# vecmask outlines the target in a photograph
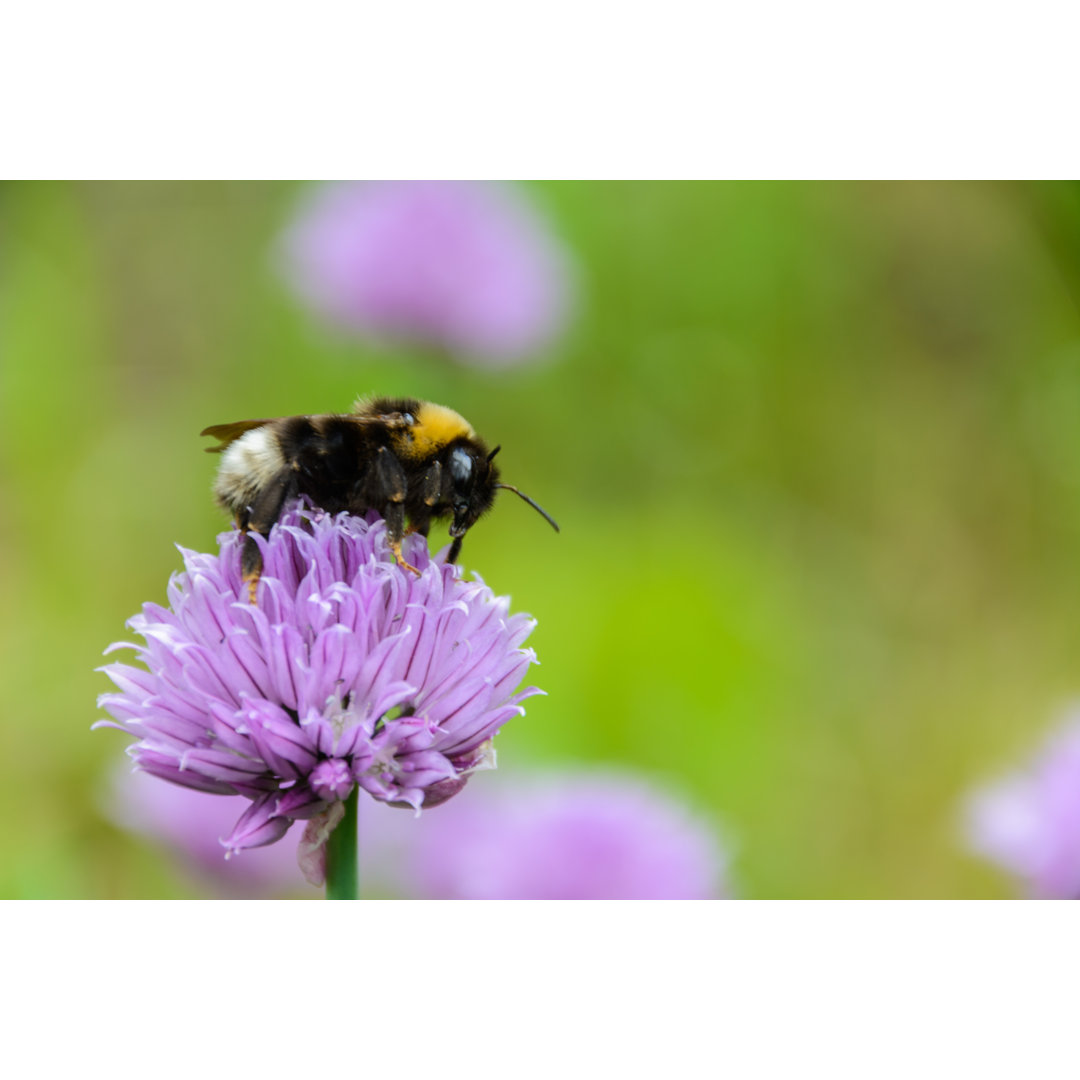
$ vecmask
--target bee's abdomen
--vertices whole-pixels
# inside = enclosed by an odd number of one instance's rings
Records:
[[[223,452],[221,465],[214,486],[214,492],[219,502],[237,514],[253,503],[258,492],[273,481],[286,462],[272,425],[266,425],[247,432],[230,444]]]

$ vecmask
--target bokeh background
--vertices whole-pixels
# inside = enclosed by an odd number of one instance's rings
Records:
[[[304,185],[264,183],[11,183],[0,186],[0,860],[0,896],[90,898],[200,896],[201,884],[153,839],[118,827],[104,808],[126,737],[89,729],[108,681],[93,669],[144,600],[161,601],[181,545],[209,550],[226,524],[208,492],[217,459],[203,453],[202,427],[245,417],[344,410],[359,393],[409,394],[453,405],[501,452],[503,474],[547,507],[563,527],[559,537],[511,494],[468,536],[462,563],[538,619],[534,680],[548,692],[498,736],[501,769],[604,766],[655,778],[728,838],[734,892],[749,897],[986,897],[1014,895],[1016,885],[966,851],[957,817],[968,791],[1027,754],[1080,686],[1080,194],[1074,185],[969,183],[566,183],[524,185],[571,264],[572,318],[534,358],[496,370],[461,362],[437,348],[364,341],[320,321],[280,273],[281,238],[307,194]]]

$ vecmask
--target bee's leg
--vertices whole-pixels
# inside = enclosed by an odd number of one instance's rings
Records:
[[[256,532],[266,537],[279,517],[286,501],[297,494],[298,473],[291,465],[279,471],[270,482],[259,491],[252,505],[248,508],[243,522],[237,521],[245,535],[241,558],[242,579],[247,583],[249,603],[255,605],[257,589],[263,567],[262,558],[257,544],[249,533]]]
[[[413,514],[407,531],[417,533],[426,538],[429,532],[433,507],[437,504],[441,496],[442,478],[442,466],[437,460],[423,476],[421,483],[421,494],[423,506],[419,508]]]
[[[429,468],[424,475],[421,482],[421,494],[424,505],[429,509],[435,506],[438,502],[442,493],[443,477],[442,467],[440,461],[435,461]]]
[[[407,487],[405,472],[397,458],[384,447],[379,449],[375,464],[375,484],[378,494],[378,504],[383,507],[383,514],[387,527],[387,538],[396,562],[402,568],[420,574],[419,570],[406,562],[401,552],[401,546],[405,531],[405,502]]]
[[[455,563],[460,553],[462,545],[463,537],[457,537],[453,539],[446,561],[449,565]]]
[[[263,567],[261,554],[257,544],[254,540],[248,527],[243,527],[244,537],[241,555],[241,564],[242,580],[247,584],[249,604],[255,605],[257,588]]]
[[[258,546],[250,534],[252,530],[250,523],[251,507],[248,506],[238,510],[235,515],[235,527],[243,536],[240,562],[242,579],[248,586],[248,597],[251,604],[255,604],[255,592],[262,568],[262,559]]]

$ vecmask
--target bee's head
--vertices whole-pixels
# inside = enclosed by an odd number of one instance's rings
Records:
[[[489,453],[481,446],[462,441],[449,450],[447,463],[450,479],[450,500],[453,513],[453,520],[449,528],[450,537],[457,539],[462,537],[493,504],[495,491],[498,484],[498,471],[492,460],[500,447]]]
[[[511,490],[541,514],[558,533],[559,527],[552,517],[532,499],[512,485],[500,483],[498,470],[492,460],[500,450],[498,446],[488,454],[481,445],[459,444],[450,450],[448,464],[452,487],[451,503],[454,517],[448,533],[458,541],[493,504],[496,488]]]

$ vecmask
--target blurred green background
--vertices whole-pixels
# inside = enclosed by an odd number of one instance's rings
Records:
[[[502,471],[560,520],[560,537],[511,495],[469,536],[462,562],[539,619],[535,681],[549,692],[498,737],[502,764],[606,763],[641,770],[681,793],[735,840],[734,889],[748,897],[962,897],[1011,895],[1010,882],[963,851],[957,809],[967,790],[1029,752],[1060,706],[1080,691],[1080,193],[1071,185],[964,183],[548,183],[528,186],[578,263],[581,297],[572,331],[542,364],[492,374],[412,351],[367,348],[323,330],[287,290],[273,266],[273,248],[296,203],[300,185],[261,183],[13,183],[0,187],[0,638],[0,895],[7,897],[149,897],[193,895],[167,855],[110,824],[100,812],[102,785],[128,741],[119,732],[89,732],[107,679],[93,670],[144,600],[159,600],[180,560],[173,544],[208,550],[227,523],[208,493],[217,459],[202,453],[201,428],[241,417],[344,410],[360,392],[419,395],[458,408],[501,453]]]

